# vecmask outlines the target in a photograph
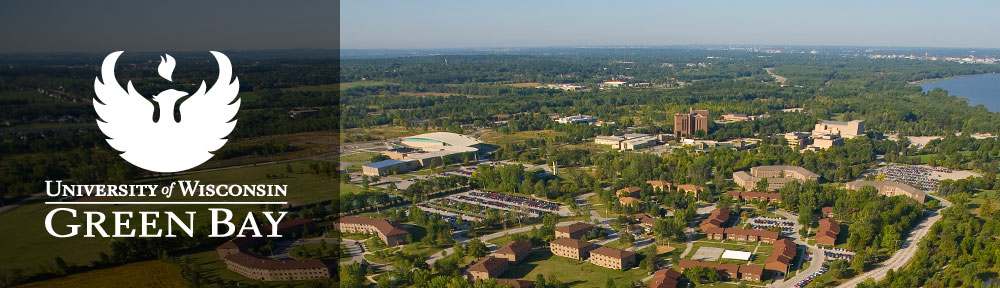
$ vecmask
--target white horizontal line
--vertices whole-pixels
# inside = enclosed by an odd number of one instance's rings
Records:
[[[114,205],[118,204],[133,205],[248,205],[273,204],[284,205],[288,202],[147,202],[143,201],[135,202],[95,202],[77,201],[75,202],[45,202],[45,204],[52,205],[107,205],[109,204]]]

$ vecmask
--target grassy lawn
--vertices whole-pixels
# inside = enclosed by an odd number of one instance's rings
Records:
[[[304,259],[325,258],[332,253],[335,253],[336,249],[337,249],[343,246],[335,243],[327,243],[327,248],[323,250],[320,243],[308,243],[310,244],[305,244],[294,247],[290,252],[289,250],[289,255],[297,259]]]
[[[977,193],[976,193],[972,199],[970,199],[970,209],[974,209],[974,212],[978,215],[982,217],[980,210],[981,206],[987,198],[992,199],[994,214],[998,210],[998,206],[1000,206],[1000,202],[997,197],[998,192],[995,190],[981,190]]]
[[[526,235],[532,232],[528,231],[528,232],[524,232],[512,234],[510,234],[500,237],[489,240],[488,242],[498,246],[502,246],[507,244],[508,243],[513,241],[513,237],[511,236],[518,235]]]
[[[533,281],[538,274],[543,274],[546,278],[553,277],[566,284],[570,287],[603,287],[609,278],[613,280],[616,285],[629,285],[649,275],[646,270],[638,269],[632,269],[625,271],[609,269],[591,264],[587,262],[552,255],[549,250],[539,249],[523,262],[512,266],[500,277],[523,279]]]
[[[342,156],[338,159],[342,162],[368,162],[371,157],[380,154],[373,152],[359,152],[361,153],[349,154],[351,155]]]
[[[42,225],[48,212],[58,206],[36,202],[13,209],[0,215],[0,234],[17,236],[6,239],[0,249],[0,268],[7,269],[20,268],[35,272],[41,265],[54,265],[53,259],[57,256],[74,265],[85,265],[98,258],[98,252],[109,252],[110,238],[86,238],[82,237],[58,238],[51,236]],[[176,180],[200,180],[202,184],[283,184],[288,185],[287,197],[240,197],[238,201],[288,201],[298,206],[334,198],[336,194],[330,187],[333,183],[324,176],[296,172],[290,173],[285,172],[285,163],[196,173],[181,176],[142,180],[138,183],[153,183],[163,185]],[[171,211],[180,215],[185,211],[196,211],[195,226],[208,225],[211,218],[205,205],[141,205],[142,211]],[[234,198],[202,197],[182,197],[179,192],[172,197],[119,198],[120,201],[228,201]],[[233,212],[233,222],[239,224],[249,211],[256,211],[262,208],[257,205],[227,205]],[[53,226],[57,233],[67,233],[67,225],[83,223],[83,219],[64,216],[53,218]],[[140,210],[138,206],[125,207],[113,205],[88,205],[85,211],[100,211],[112,218],[110,211]],[[290,162],[295,171],[303,171],[308,168],[309,161]],[[113,221],[108,220],[102,225],[108,233],[113,233],[112,227]],[[266,174],[285,176],[268,179]]]
[[[626,245],[620,241],[622,240],[618,239],[616,240],[614,240],[603,245],[605,246],[613,248],[624,249],[629,248],[624,246]]]
[[[359,193],[361,192],[363,188],[361,186],[353,184],[346,184],[341,182],[339,185],[340,189],[339,193],[342,195]]]
[[[158,260],[152,260],[127,264],[119,266],[69,275],[64,277],[31,283],[19,287],[146,287],[189,287],[188,282],[182,278],[180,269],[176,264]]]

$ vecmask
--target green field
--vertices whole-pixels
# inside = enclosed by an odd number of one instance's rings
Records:
[[[49,235],[44,228],[44,220],[48,212],[58,206],[36,202],[13,209],[0,215],[0,221],[6,224],[0,226],[0,235],[18,235],[4,241],[4,245],[0,246],[0,268],[9,269],[16,268],[36,270],[43,265],[52,266],[54,257],[59,256],[69,263],[76,265],[85,265],[97,258],[99,252],[109,252],[110,238],[86,238],[82,237],[58,238]],[[184,198],[177,195],[170,199],[159,197],[114,199],[121,201],[234,201],[288,201],[296,206],[332,199],[336,194],[330,187],[333,180],[322,176],[297,172],[289,173],[285,172],[285,163],[197,173],[167,178],[141,180],[140,183],[156,183],[161,184],[176,180],[200,180],[204,184],[288,184],[287,197],[260,197],[220,198],[198,197]],[[112,217],[111,211],[129,210],[156,211],[172,211],[179,214],[185,211],[196,211],[195,221],[197,225],[206,225],[212,220],[205,205],[147,205],[128,207],[121,207],[113,205],[89,205],[73,207],[80,213],[84,211],[103,211],[108,217]],[[53,226],[57,233],[67,233],[66,224],[82,224],[82,220],[74,219],[65,215],[53,219]],[[234,215],[234,222],[242,221],[248,211],[260,209],[255,205],[228,205]],[[291,162],[294,171],[306,171],[309,161]],[[101,226],[109,233],[113,233],[110,219]],[[279,175],[279,178],[267,179],[266,174]]]
[[[499,278],[514,278],[534,281],[537,274],[542,274],[548,279],[552,277],[572,287],[603,287],[609,277],[618,285],[625,287],[649,275],[648,271],[640,269],[632,269],[625,271],[609,269],[591,264],[586,262],[553,255],[550,251],[543,249],[537,250],[523,262],[512,266]]]
[[[155,260],[127,264],[119,266],[74,274],[59,278],[26,284],[18,287],[189,287],[189,283],[181,277],[181,270],[177,265],[164,261]]]
[[[380,153],[370,152],[362,152],[353,154],[350,155],[342,156],[338,159],[342,162],[368,162],[371,157],[375,155],[378,155]]]
[[[982,190],[977,193],[970,200],[970,208],[975,210],[976,215],[983,216],[980,208],[981,206],[987,198],[992,199],[993,207],[993,213],[997,213],[998,210],[1000,210],[1000,199],[996,190]]]

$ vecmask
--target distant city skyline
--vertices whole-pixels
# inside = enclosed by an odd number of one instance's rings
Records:
[[[422,2],[400,1],[346,1],[341,4],[341,49],[436,49],[459,48],[629,46],[728,45],[863,46],[969,48],[1000,48],[1000,38],[989,36],[1000,30],[1000,23],[993,14],[1000,8],[1000,2],[972,1],[958,3],[939,1],[862,1],[852,0],[823,3],[816,1],[644,1],[611,3],[589,0],[568,2],[543,1],[472,2],[449,0]]]

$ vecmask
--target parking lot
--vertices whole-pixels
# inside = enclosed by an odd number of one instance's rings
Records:
[[[752,229],[758,229],[763,230],[772,227],[780,227],[783,234],[794,233],[794,228],[795,222],[783,218],[769,217],[751,217],[748,222]]]

